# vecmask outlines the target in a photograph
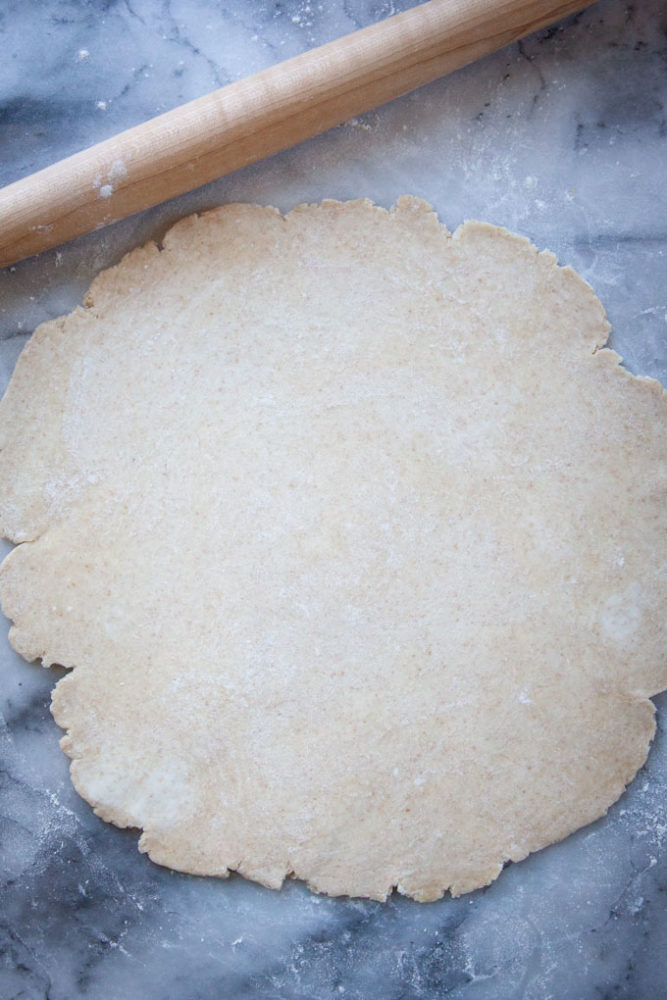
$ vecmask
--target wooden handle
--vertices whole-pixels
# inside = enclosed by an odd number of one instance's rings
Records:
[[[588,5],[591,0],[431,0],[412,9],[279,64],[188,103],[85,150],[0,190],[0,267],[112,223],[273,154],[425,84]]]

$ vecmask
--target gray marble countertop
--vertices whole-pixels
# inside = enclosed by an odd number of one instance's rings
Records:
[[[56,672],[23,663],[0,635],[2,665],[1,796],[0,997],[25,1000],[78,998],[188,1000],[271,998],[418,1000],[447,997],[457,1000],[660,1000],[667,997],[667,780],[666,697],[658,697],[658,731],[647,764],[607,817],[505,871],[491,888],[424,906],[395,895],[386,903],[319,897],[293,881],[276,893],[233,876],[228,882],[190,877],[160,869],[136,851],[137,832],[117,830],[99,820],[73,790],[48,705]],[[484,219],[522,233],[580,272],[600,295],[613,326],[612,343],[632,371],[667,380],[667,185],[665,181],[667,73],[666,50],[667,13],[661,0],[633,4],[603,0],[585,12],[446,78],[293,149],[115,226],[0,272],[0,379],[4,387],[26,338],[39,322],[73,308],[97,272],[186,213],[234,200],[274,204],[285,210],[302,201],[367,196],[387,207],[406,191],[428,199],[451,229],[469,217]],[[0,6],[0,183],[5,184],[111,134],[268,65],[412,5],[408,0],[7,0]]]

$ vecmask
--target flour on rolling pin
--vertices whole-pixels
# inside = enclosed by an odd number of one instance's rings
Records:
[[[108,199],[114,194],[114,184],[128,175],[127,167],[122,159],[116,159],[112,163],[108,171],[104,174],[97,174],[93,182],[94,189],[98,192],[98,196],[103,199]]]

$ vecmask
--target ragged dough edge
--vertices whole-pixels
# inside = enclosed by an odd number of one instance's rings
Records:
[[[340,877],[313,877],[301,872],[287,860],[281,865],[262,866],[261,862],[234,861],[218,866],[212,866],[204,860],[184,866],[171,847],[165,844],[159,830],[144,826],[128,813],[95,801],[81,771],[70,728],[60,741],[60,746],[71,759],[70,772],[72,782],[78,794],[88,802],[97,816],[119,828],[140,830],[138,849],[158,865],[187,874],[205,877],[227,878],[234,872],[269,889],[279,890],[287,878],[304,882],[312,892],[333,897],[367,898],[385,902],[394,891],[421,903],[435,902],[448,894],[453,898],[484,888],[493,883],[508,864],[520,862],[530,855],[551,847],[606,815],[611,807],[619,802],[647,758],[655,731],[655,706],[650,699],[638,696],[630,699],[646,708],[644,731],[638,755],[613,791],[606,806],[592,808],[586,818],[567,825],[546,844],[544,837],[536,836],[519,852],[501,853],[496,860],[487,860],[476,872],[454,879],[431,880],[426,884],[406,876],[395,876],[382,887],[369,887],[363,891],[353,893]],[[55,686],[51,710],[58,725],[64,727],[64,719],[59,716],[57,692],[59,687],[74,678],[71,672]],[[196,845],[190,845],[191,852],[196,855]]]
[[[596,361],[607,368],[609,376],[642,386],[642,390],[666,401],[667,415],[667,394],[658,380],[643,376],[635,376],[622,367],[622,357],[605,347],[611,329],[602,306],[590,285],[570,267],[559,265],[554,254],[547,250],[541,251],[528,239],[491,224],[472,220],[464,222],[452,235],[440,221],[432,206],[425,201],[410,195],[402,195],[389,211],[366,198],[345,202],[329,199],[316,204],[302,203],[283,216],[275,207],[241,203],[223,205],[200,214],[196,213],[177,222],[166,232],[160,245],[152,241],[127,253],[117,264],[100,273],[93,281],[81,305],[66,315],[39,325],[20,356],[5,396],[0,403],[0,455],[4,449],[3,423],[8,427],[12,421],[2,419],[6,410],[12,411],[22,396],[32,402],[32,410],[24,405],[22,415],[27,426],[20,433],[29,438],[30,423],[43,425],[34,409],[41,405],[31,390],[31,363],[36,355],[38,368],[51,343],[60,343],[82,333],[80,328],[102,316],[106,306],[123,297],[139,296],[153,280],[153,271],[171,267],[181,252],[190,253],[193,236],[199,240],[211,229],[215,234],[214,242],[221,243],[225,226],[244,218],[258,216],[268,225],[284,226],[308,213],[324,213],[336,218],[352,209],[369,219],[387,217],[395,224],[431,236],[474,248],[475,241],[511,246],[547,274],[555,271],[567,280],[568,286],[594,310],[593,330],[584,339],[584,357],[591,353],[597,356]],[[30,508],[6,498],[11,479],[4,475],[0,460],[0,502],[0,536],[16,544],[39,539],[58,512],[58,499],[37,499]],[[85,483],[77,483],[75,470],[71,478],[76,488],[85,489]],[[12,451],[21,451],[20,445],[12,445]],[[578,331],[577,343],[583,339]],[[29,496],[30,487],[23,488]]]
[[[389,215],[392,221],[409,226],[430,227],[445,239],[468,243],[480,238],[509,242],[547,270],[556,270],[566,275],[581,294],[594,300],[599,308],[599,326],[590,351],[600,365],[613,375],[667,403],[667,393],[658,381],[644,376],[635,376],[621,366],[622,359],[616,352],[604,347],[610,329],[601,306],[591,287],[569,267],[561,267],[552,253],[539,250],[527,239],[486,223],[468,221],[451,234],[439,222],[431,205],[411,196],[402,196],[389,212],[367,199],[350,202],[328,200],[315,205],[301,204],[284,216],[275,208],[250,205],[229,205],[181,220],[166,233],[161,247],[152,241],[128,254],[117,265],[101,273],[94,281],[84,300],[84,306],[73,310],[72,317],[94,316],[111,288],[117,297],[119,274],[127,279],[120,292],[127,295],[141,294],[144,283],[135,276],[138,264],[148,271],[147,278],[151,280],[150,265],[158,261],[165,263],[183,247],[187,249],[192,233],[201,223],[214,225],[217,217],[262,213],[267,222],[282,225],[313,210],[338,215],[353,206],[367,214],[369,218]],[[195,874],[225,877],[234,870],[271,888],[278,888],[286,876],[301,877],[287,862],[269,873],[256,864],[237,861],[214,871],[206,864],[181,867],[160,841],[159,831],[143,826],[129,813],[96,801],[86,790],[88,786],[76,748],[75,726],[68,727],[63,714],[59,714],[59,690],[66,681],[72,681],[79,667],[69,664],[73,671],[55,686],[52,710],[55,720],[66,732],[61,741],[62,750],[72,759],[71,770],[73,784],[79,793],[90,802],[97,815],[119,827],[143,829],[138,846],[157,863]],[[405,878],[382,889],[362,893],[366,897],[384,900],[394,889],[419,901],[431,901],[439,898],[447,891],[456,896],[492,883],[508,861],[519,861],[527,855],[559,841],[604,815],[612,804],[617,801],[646,759],[655,729],[655,708],[644,692],[637,691],[628,696],[650,710],[650,724],[644,727],[642,754],[605,808],[593,810],[589,818],[576,823],[545,845],[543,837],[518,855],[503,857],[466,879],[452,880],[449,886],[416,886]],[[63,334],[69,317],[62,317],[39,326],[18,362],[16,373],[27,368],[32,353],[54,334]],[[348,895],[348,890],[326,878],[304,877],[312,891],[335,895]],[[29,644],[20,646],[28,637],[21,633],[20,615],[16,615],[9,639],[23,655],[29,654]],[[3,523],[0,528],[4,537],[12,538],[12,533]],[[33,539],[19,539],[19,543],[29,544]],[[46,525],[35,537],[48,530],[48,519]]]

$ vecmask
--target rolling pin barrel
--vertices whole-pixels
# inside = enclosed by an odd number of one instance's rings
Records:
[[[588,5],[589,0],[434,0],[269,68],[195,100],[119,134],[0,190],[0,268],[150,207],[280,151],[425,84]]]

